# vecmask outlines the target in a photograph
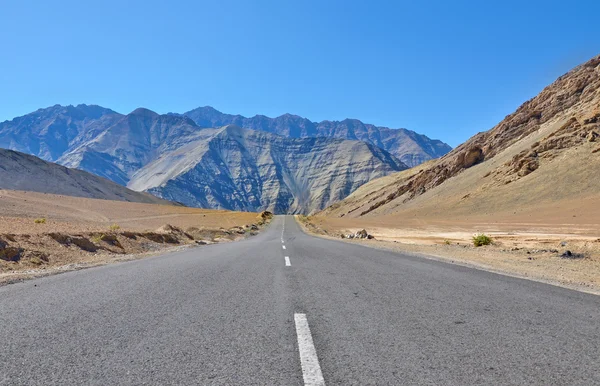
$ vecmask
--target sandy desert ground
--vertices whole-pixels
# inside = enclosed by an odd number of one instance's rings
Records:
[[[0,284],[29,277],[141,257],[180,248],[236,240],[256,234],[269,219],[256,213],[209,210],[177,206],[134,203],[83,198],[22,191],[0,190]]]
[[[241,226],[253,223],[256,219],[257,213],[221,211],[192,208],[179,206],[159,205],[92,199],[22,191],[0,190],[0,233],[36,233],[52,231],[101,231],[113,224],[117,224],[124,230],[154,230],[167,223],[182,228],[192,227],[229,228],[235,226]],[[33,222],[37,218],[47,218],[47,223],[42,226]]]
[[[372,240],[344,240],[348,242],[361,243],[374,247],[419,254],[439,258],[453,263],[464,264],[510,275],[548,282],[588,292],[600,293],[600,225],[590,221],[577,221],[578,217],[586,220],[587,216],[576,216],[567,224],[549,215],[545,220],[539,216],[532,217],[527,212],[520,215],[499,213],[493,216],[445,219],[408,217],[400,221],[395,217],[364,218],[356,219],[348,218],[310,217],[304,219],[305,230],[321,236],[336,238],[365,229],[376,238]],[[472,240],[473,236],[482,232],[493,239],[493,245],[474,247]],[[562,256],[568,250],[575,258],[566,258]],[[581,206],[581,211],[587,204],[584,200],[573,208]],[[554,213],[548,210],[540,213]]]

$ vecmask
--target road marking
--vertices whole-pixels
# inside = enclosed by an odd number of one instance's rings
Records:
[[[290,261],[289,256],[285,256],[285,265],[287,266],[291,266],[291,262]]]
[[[324,386],[325,382],[321,370],[311,334],[306,315],[304,314],[294,314],[298,345],[300,356],[304,382],[305,386]]]
[[[282,247],[285,251],[286,247],[284,244]]]

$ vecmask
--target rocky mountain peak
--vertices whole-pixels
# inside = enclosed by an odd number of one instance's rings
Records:
[[[159,114],[151,110],[144,108],[140,108],[142,107],[136,109],[129,114],[131,116],[141,117],[148,118],[155,118],[159,116]]]
[[[259,115],[249,118],[239,115],[224,114],[211,107],[207,106],[188,111],[185,115],[191,117],[200,127],[219,127],[229,124],[235,124],[243,128],[268,132],[293,138],[324,137],[350,139],[364,141],[388,151],[409,166],[414,166],[430,159],[439,157],[450,151],[451,147],[438,140],[432,140],[427,137],[408,130],[398,130],[366,124],[357,119],[347,119],[343,121],[331,121],[313,122],[306,118],[291,114],[285,114],[275,118]]]

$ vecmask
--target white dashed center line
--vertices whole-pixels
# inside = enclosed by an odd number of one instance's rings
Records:
[[[286,247],[284,244],[282,247],[285,251]]]
[[[291,262],[290,261],[289,256],[285,256],[285,265],[287,266],[291,266]]]
[[[306,316],[305,314],[294,314],[298,345],[304,382],[305,386],[324,386],[325,382],[321,370]]]

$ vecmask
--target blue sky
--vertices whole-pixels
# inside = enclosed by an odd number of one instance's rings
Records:
[[[535,0],[441,1],[233,0],[203,1],[56,1],[0,0],[0,122],[54,104],[94,103],[125,113],[143,105],[160,113],[184,111],[207,104],[227,113],[278,115],[289,112],[315,120],[353,118],[388,127],[406,127],[455,146],[477,132],[487,130],[566,71],[600,53],[599,1],[541,1]]]

